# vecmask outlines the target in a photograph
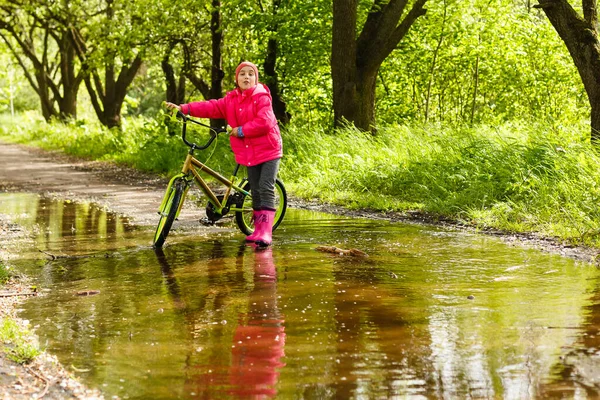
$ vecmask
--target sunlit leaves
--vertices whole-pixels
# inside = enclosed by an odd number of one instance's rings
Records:
[[[420,20],[409,34],[409,40],[404,41],[382,68],[378,98],[378,114],[381,121],[423,120],[427,83],[433,73],[433,84],[430,111],[433,119],[447,123],[484,122],[517,119],[546,119],[566,121],[581,118],[585,112],[585,94],[579,78],[568,53],[549,23],[539,11],[508,1],[490,3],[473,0],[466,3],[448,0],[446,4],[448,16],[445,23],[443,39],[435,68],[432,72],[433,51],[442,33],[443,2],[430,3],[426,17]]]
[[[381,67],[377,84],[377,120],[380,124],[424,120],[425,106],[428,99],[431,120],[452,124],[531,118],[543,118],[561,121],[576,119],[587,113],[587,100],[571,58],[544,15],[523,2],[470,0],[442,0],[427,3],[427,15],[419,18],[406,37]],[[210,77],[212,51],[210,33],[211,12],[215,3],[208,0],[131,0],[35,0],[17,2],[9,0],[0,0],[6,11],[3,21],[30,27],[44,23],[57,32],[69,26],[77,29],[86,46],[86,62],[99,71],[113,61],[117,70],[141,51],[145,61],[143,72],[130,90],[129,96],[138,98],[139,110],[127,107],[129,113],[138,113],[152,109],[147,99],[164,97],[164,78],[160,63],[167,53],[176,74],[180,75],[187,50],[192,69],[206,80]],[[331,120],[331,40],[332,2],[327,0],[259,0],[221,0],[219,10],[222,18],[224,90],[232,88],[234,68],[243,59],[253,60],[262,70],[269,38],[278,41],[277,73],[284,100],[297,123]],[[373,0],[361,0],[359,4],[359,28],[373,5]],[[188,84],[188,100],[202,99],[202,95]],[[40,49],[43,32],[32,29],[35,46]],[[56,59],[56,47],[50,38],[49,59]],[[435,65],[432,59],[441,38],[441,44]]]

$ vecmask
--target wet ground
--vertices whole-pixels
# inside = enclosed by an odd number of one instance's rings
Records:
[[[125,219],[96,207],[26,194],[0,194],[0,213],[13,215],[21,226],[31,226],[37,233],[34,246],[23,245],[13,264],[35,280],[44,295],[24,302],[20,316],[30,321],[45,348],[87,384],[119,398],[244,398],[256,396],[284,398],[499,398],[516,399],[549,397],[596,398],[598,389],[597,336],[600,302],[599,271],[594,265],[532,249],[507,245],[497,238],[436,227],[345,217],[294,208],[275,235],[275,246],[263,252],[246,245],[232,223],[226,222],[207,235],[176,229],[162,252],[151,249],[152,228],[134,227]],[[338,247],[337,253],[319,251],[323,245]],[[359,249],[353,256],[341,250]]]
[[[57,356],[63,366],[89,386],[101,389],[107,398],[327,398],[599,398],[599,270],[576,250],[574,258],[567,247],[548,252],[522,246],[518,237],[509,245],[505,238],[466,232],[462,229],[395,222],[395,218],[374,220],[292,209],[275,235],[275,246],[264,252],[245,245],[242,236],[229,221],[209,229],[197,223],[202,210],[189,208],[160,253],[150,247],[157,204],[164,188],[162,180],[86,163],[28,151],[16,146],[0,146],[0,166],[22,165],[8,172],[0,168],[0,218],[26,233],[1,242],[0,255],[32,278],[43,295],[25,301],[19,316],[30,321],[44,349]],[[28,191],[20,190],[35,171],[44,171],[44,179],[29,179]],[[336,253],[320,251],[320,246],[337,246]],[[64,199],[85,200],[92,196],[97,205]],[[354,256],[343,251],[355,249]]]

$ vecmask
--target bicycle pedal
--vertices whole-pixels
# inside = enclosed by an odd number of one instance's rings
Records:
[[[208,218],[201,218],[200,220],[199,218],[199,223],[200,223],[206,226],[213,226],[215,225],[215,221],[211,220]]]

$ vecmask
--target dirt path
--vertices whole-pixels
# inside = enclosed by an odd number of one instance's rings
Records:
[[[161,202],[168,180],[126,168],[118,167],[111,163],[84,161],[68,157],[59,153],[47,152],[22,146],[0,143],[0,191],[21,191],[34,192],[62,198],[95,203],[110,210],[128,217],[133,224],[140,226],[154,226],[157,221],[157,209]],[[181,221],[195,221],[204,216],[204,210],[193,207],[189,201],[182,211]]]

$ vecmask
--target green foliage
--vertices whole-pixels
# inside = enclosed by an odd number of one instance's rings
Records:
[[[17,322],[9,317],[5,317],[0,320],[0,340],[4,343],[3,350],[12,361],[23,364],[30,362],[40,353],[38,346],[33,342],[30,334],[27,329],[18,325]]]
[[[11,274],[10,269],[10,267],[6,265],[0,260],[0,285],[2,285],[6,283],[10,278]]]
[[[381,126],[410,123],[439,122],[456,126],[467,124],[502,124],[511,120],[526,121],[548,120],[557,123],[571,123],[590,116],[588,100],[570,55],[543,13],[526,5],[506,0],[496,2],[447,0],[427,3],[427,14],[417,20],[399,46],[383,64],[379,72],[376,93],[377,122]],[[210,2],[185,0],[179,2],[138,0],[127,2],[111,2],[111,16],[104,11],[104,2],[95,8],[80,0],[50,3],[37,0],[19,6],[21,18],[29,14],[49,23],[55,34],[63,22],[77,28],[85,37],[88,50],[87,60],[99,73],[114,63],[115,73],[127,65],[139,50],[145,64],[127,92],[123,113],[128,116],[154,116],[165,95],[164,71],[161,64],[167,55],[177,77],[191,74],[209,84],[212,60],[210,30],[213,7]],[[277,39],[277,72],[280,90],[295,123],[326,126],[332,123],[331,40],[332,1],[321,0],[266,2],[244,2],[236,0],[222,3],[219,8],[223,38],[222,68],[224,73],[223,91],[233,89],[234,68],[243,59],[254,60],[262,73],[269,39]],[[13,100],[17,110],[38,109],[40,101],[22,74],[16,74],[16,96]],[[0,110],[8,110],[9,68],[20,68],[4,43],[0,49],[4,68],[0,73]],[[82,86],[78,101],[80,118],[97,118]],[[360,0],[359,5],[359,28],[373,5],[373,0]],[[204,95],[188,81],[186,85],[186,101],[204,99]],[[4,12],[5,23],[14,22],[14,12]],[[50,35],[48,50],[56,51],[57,46]],[[24,68],[33,73],[34,67],[26,63]],[[105,87],[109,75],[99,79]],[[81,64],[74,58],[76,72]]]
[[[29,110],[36,110],[39,106],[39,101],[34,90],[28,85],[22,71],[14,60],[10,56],[4,44],[0,44],[0,112],[19,112]]]
[[[515,120],[534,121],[541,119],[563,123],[587,118],[589,104],[582,84],[568,51],[542,12],[506,1],[490,3],[477,0],[462,2],[449,1],[428,3],[426,17],[418,20],[400,46],[382,66],[377,95],[377,119],[383,124],[404,121],[425,121],[427,105],[429,110],[428,120],[457,125],[468,123],[492,124]]]

